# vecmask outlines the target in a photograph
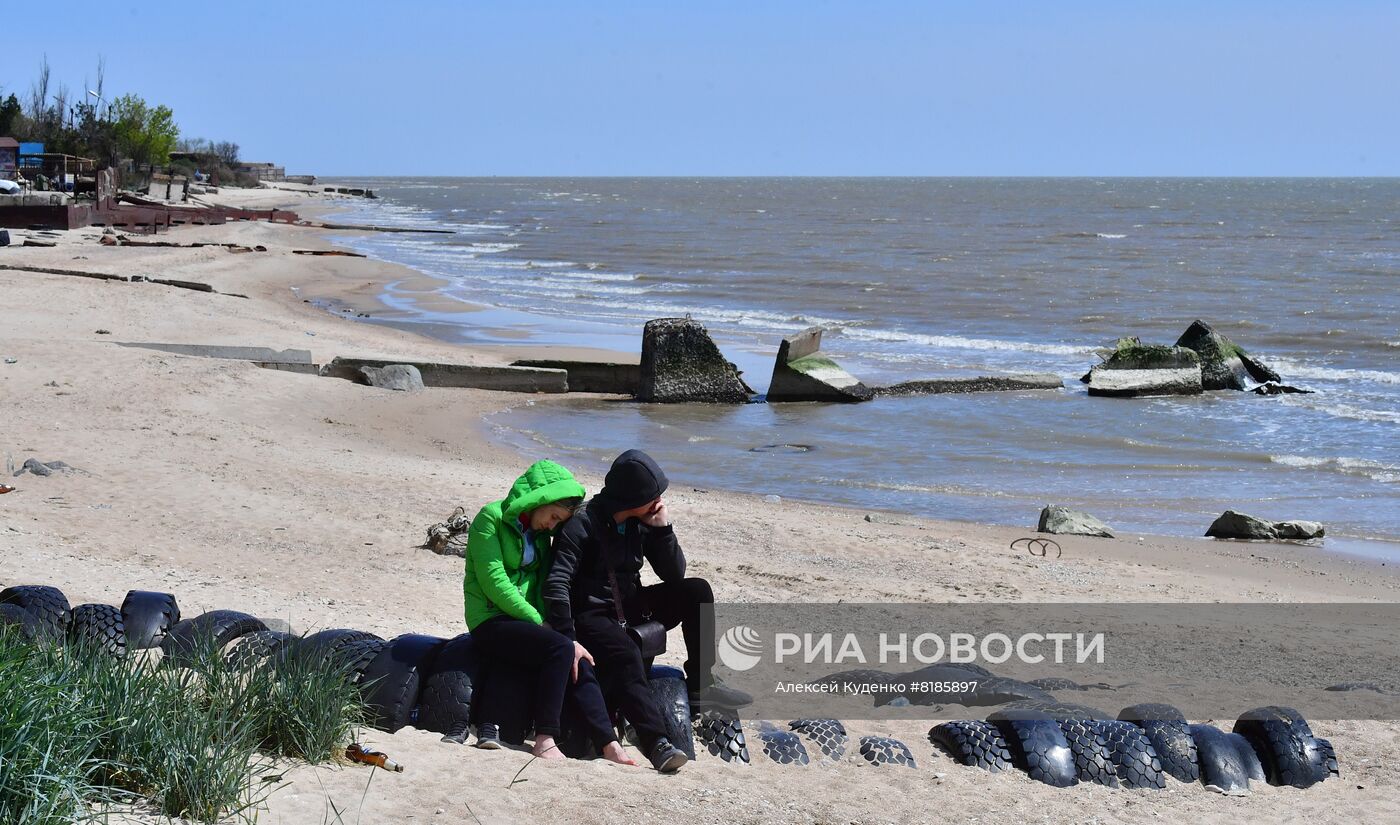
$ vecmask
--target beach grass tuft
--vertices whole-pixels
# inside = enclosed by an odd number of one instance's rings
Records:
[[[249,815],[272,788],[274,760],[281,758],[317,763],[330,760],[352,740],[365,715],[358,691],[334,666],[292,656],[248,665],[232,664],[211,649],[191,669],[163,666],[154,658],[115,659],[100,651],[79,647],[35,646],[10,634],[0,634],[0,822],[30,825],[91,821],[108,805],[134,805],[202,823]]]

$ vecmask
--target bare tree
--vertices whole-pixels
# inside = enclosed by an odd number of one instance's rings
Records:
[[[240,148],[238,144],[228,141],[224,141],[213,144],[213,150],[223,164],[230,167],[238,165]]]
[[[46,55],[42,58],[38,76],[31,87],[28,103],[28,116],[32,121],[39,123],[46,119],[48,108],[49,87],[51,70]]]

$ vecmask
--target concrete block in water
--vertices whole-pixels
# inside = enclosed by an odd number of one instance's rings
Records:
[[[1047,373],[1022,373],[999,376],[982,376],[967,378],[952,378],[909,381],[873,389],[877,396],[901,396],[934,394],[1059,389],[1063,387],[1063,381],[1058,375]]]
[[[1094,396],[1125,397],[1201,394],[1203,390],[1201,367],[1165,369],[1111,369],[1100,365],[1093,368],[1089,374],[1088,393]]]
[[[320,369],[321,376],[341,378],[357,383],[364,383],[364,378],[360,371],[362,367],[384,367],[395,364],[409,365],[418,369],[425,387],[469,388],[532,393],[565,393],[569,391],[568,376],[566,370],[544,369],[510,366],[483,366],[422,362],[400,359],[372,359],[337,357]]]
[[[675,403],[686,402],[747,403],[752,392],[742,380],[738,369],[724,358],[703,325],[689,318],[664,318],[648,321],[644,328],[637,400],[644,402]]]
[[[516,360],[511,366],[550,369],[561,369],[567,371],[569,392],[637,395],[640,383],[640,364],[563,360]]]
[[[819,401],[824,402],[854,402],[867,401],[874,397],[873,391],[820,352],[822,328],[813,327],[782,339],[775,362],[767,398],[769,402]]]

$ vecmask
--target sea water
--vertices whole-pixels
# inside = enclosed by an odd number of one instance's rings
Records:
[[[608,178],[580,179],[362,178],[382,199],[346,206],[345,220],[453,229],[454,235],[377,235],[339,241],[361,252],[442,277],[445,294],[490,310],[464,314],[421,312],[390,284],[382,298],[395,310],[379,320],[464,342],[587,345],[637,352],[646,319],[687,314],[704,323],[755,389],[765,390],[780,337],[816,324],[825,327],[824,350],[867,383],[1028,371],[1057,373],[1064,390],[888,398],[858,405],[660,406],[571,398],[560,404],[520,406],[489,421],[502,438],[525,452],[599,471],[625,447],[652,451],[679,485],[732,489],[939,517],[1034,526],[1040,506],[1052,502],[1088,510],[1127,534],[1137,531],[1198,536],[1223,510],[1324,522],[1333,537],[1400,540],[1400,179],[1062,179]],[[1135,400],[1090,398],[1078,379],[1120,335],[1168,345],[1199,317],[1314,394],[1265,397],[1236,392]]]

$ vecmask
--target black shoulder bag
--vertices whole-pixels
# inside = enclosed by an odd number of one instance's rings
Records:
[[[608,576],[618,623],[622,626],[630,638],[637,644],[644,659],[654,658],[666,652],[667,630],[660,621],[648,620],[635,625],[629,625],[624,614],[622,598],[615,573],[609,566]]]

